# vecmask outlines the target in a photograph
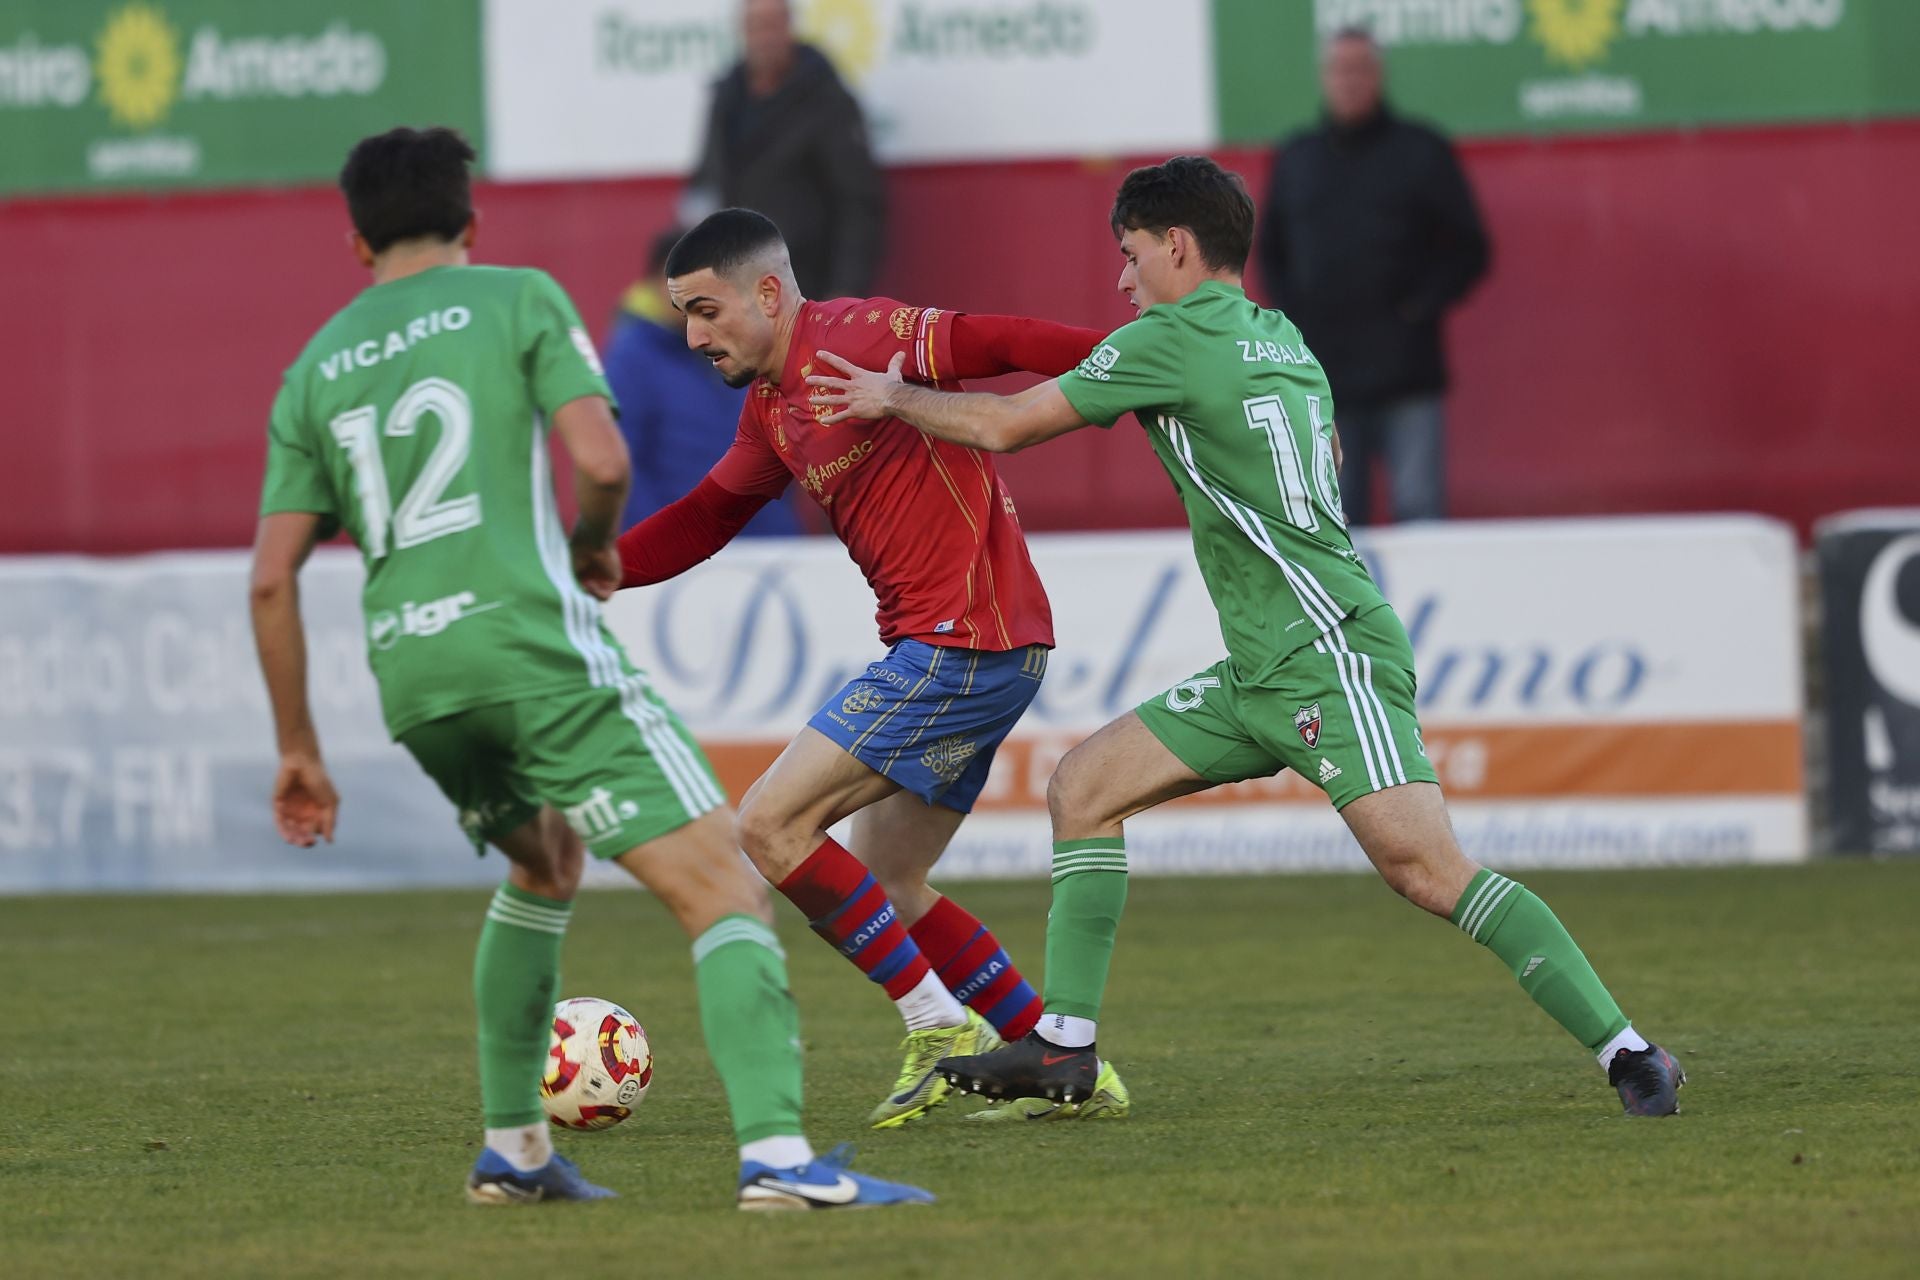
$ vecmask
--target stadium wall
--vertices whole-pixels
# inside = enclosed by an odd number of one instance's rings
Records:
[[[1466,158],[1497,243],[1495,273],[1455,319],[1451,495],[1460,516],[1711,510],[1758,510],[1800,526],[1841,507],[1910,502],[1920,483],[1902,349],[1920,326],[1920,258],[1904,251],[1904,211],[1920,203],[1920,120],[1469,144]],[[321,320],[360,287],[333,191],[310,190],[0,202],[0,346],[7,354],[6,430],[0,434],[0,550],[113,552],[245,544],[262,452],[262,424],[280,371]],[[1129,316],[1112,287],[1118,261],[1102,228],[1112,189],[1128,161],[911,166],[891,172],[893,220],[884,291],[912,300],[1117,326]],[[654,179],[485,186],[480,254],[488,260],[539,264],[555,273],[597,328],[670,213],[677,183]],[[1007,463],[1028,524],[1039,530],[1177,524],[1178,505],[1143,440],[1123,429],[1112,442],[1088,432]],[[1261,189],[1265,152],[1220,153]]]

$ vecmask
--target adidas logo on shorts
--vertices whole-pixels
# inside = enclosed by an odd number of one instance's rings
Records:
[[[1324,756],[1320,761],[1318,775],[1320,783],[1324,784],[1340,776],[1343,771]]]

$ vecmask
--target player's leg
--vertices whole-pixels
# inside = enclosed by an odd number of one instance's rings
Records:
[[[956,903],[931,889],[926,877],[984,784],[997,747],[1038,691],[1049,655],[1040,645],[1000,653],[941,647],[903,641],[826,702],[799,738],[751,792],[743,809],[743,844],[827,940],[890,990],[908,1026],[901,1072],[871,1118],[876,1127],[900,1125],[942,1103],[950,1091],[932,1068],[944,1056],[984,1051],[999,1044],[999,1025],[1023,1035],[1038,1014],[1033,992],[991,932]],[[827,837],[825,828],[856,805],[853,857]],[[890,911],[905,930],[903,949],[885,919]],[[792,855],[811,849],[801,864],[788,871]]]
[[[771,928],[768,895],[733,843],[734,818],[709,764],[685,727],[636,675],[617,687],[546,700],[529,710],[522,740],[524,768],[594,855],[616,861],[659,897],[691,939],[703,1031],[729,1101],[743,1165],[738,1196],[741,1208],[797,1208],[916,1202],[931,1199],[924,1191],[848,1173],[840,1164],[815,1159],[801,1126],[801,1064],[797,1011],[789,991],[784,954]]]
[[[898,1127],[944,1103],[951,1090],[932,1070],[942,1056],[989,1047],[981,1038],[992,1030],[964,1008],[935,973],[873,870],[826,832],[849,813],[864,813],[900,788],[814,729],[807,726],[748,792],[739,824],[739,841],[760,868],[801,911],[816,934],[846,957],[893,1000],[905,1026],[902,1068],[868,1119],[876,1128]],[[923,829],[907,833],[915,846],[883,860],[920,901],[926,885],[909,871],[942,833]]]
[[[475,954],[473,984],[477,1021],[478,1060],[485,1128],[483,1151],[468,1179],[467,1199],[481,1205],[527,1204],[549,1199],[595,1199],[613,1194],[588,1182],[554,1153],[538,1090],[558,987],[560,952],[584,860],[580,843],[540,800],[512,763],[512,708],[487,707],[432,721],[408,731],[400,740],[456,806],[463,827],[480,852],[490,843],[509,857],[509,874],[489,905]]]
[[[1319,725],[1306,755],[1330,763],[1330,769],[1316,769],[1307,758],[1289,760],[1304,776],[1317,777],[1385,882],[1412,903],[1451,922],[1500,957],[1536,1004],[1598,1057],[1631,1114],[1667,1114],[1676,1109],[1674,1091],[1685,1078],[1669,1056],[1639,1037],[1562,923],[1543,901],[1517,882],[1477,865],[1463,853],[1454,836],[1439,787],[1421,740],[1415,710],[1411,651],[1399,622],[1390,609],[1379,609],[1335,628],[1315,649],[1303,650],[1282,669],[1300,685],[1275,704],[1271,720],[1277,722],[1294,701],[1309,699]]]
[[[1438,785],[1413,781],[1355,799],[1340,812],[1387,884],[1416,905],[1451,922],[1500,958],[1531,999],[1596,1057],[1631,1115],[1665,1115],[1678,1110],[1675,1092],[1685,1077],[1671,1057],[1636,1032],[1578,945],[1548,905],[1520,883],[1476,864],[1457,847]]]
[[[990,929],[953,898],[928,884],[929,875],[967,814],[945,802],[931,804],[904,790],[864,809],[854,817],[851,848],[895,904],[931,968],[958,1000],[984,1018],[1003,1039],[1017,1039],[1031,1030],[1040,1013],[1040,999]],[[983,778],[990,761],[983,760],[977,766]]]
[[[887,712],[874,707],[872,724],[837,723],[840,717],[825,718],[825,729],[842,736],[849,751],[902,787],[895,796],[862,812],[855,822],[856,850],[900,907],[913,937],[942,982],[977,1015],[969,1029],[983,1018],[1000,1038],[1017,1039],[1030,1031],[1040,1010],[1037,996],[989,928],[951,898],[938,893],[927,884],[928,874],[985,785],[998,748],[1039,692],[1047,668],[1048,649],[1038,645],[1002,652],[920,648],[928,659],[916,704],[887,725],[878,721]],[[974,1052],[974,1047],[957,1046],[949,1052]]]
[[[899,917],[897,908],[865,865],[827,833],[830,826],[897,791],[899,787],[810,726],[803,728],[743,799],[737,830],[739,843],[767,879],[800,910],[815,933],[841,953],[893,999],[909,1032],[966,1025],[966,1012],[938,980]]]
[[[1127,885],[1124,822],[1166,801],[1225,782],[1277,772],[1279,761],[1252,740],[1235,709],[1230,669],[1224,661],[1110,723],[1063,758],[1048,788],[1054,838],[1053,904],[1049,913],[1044,1010],[1034,1034],[996,1053],[942,1063],[941,1072],[958,1087],[996,1097],[1043,1099],[993,1113],[1029,1119],[1092,1113],[1125,1114],[1129,1101],[1111,1065],[1098,1057],[1095,1036]],[[1081,1109],[1047,1106],[1080,1101]]]
[[[1134,710],[1107,725],[1063,757],[1048,785],[1048,803],[1053,832],[1053,902],[1048,922],[1045,991],[1039,1035],[1053,1044],[1075,1048],[1092,1046],[1128,884],[1124,834],[1125,820],[1169,800],[1216,785],[1184,762]]]
[[[816,1159],[802,1127],[802,1076],[797,1008],[790,994],[784,952],[767,922],[771,910],[765,886],[740,855],[733,838],[734,814],[721,806],[626,853],[617,860],[666,902],[691,938],[702,1026],[715,1067],[727,1094],[742,1165],[738,1196],[740,1208],[756,1210],[918,1202],[932,1198],[917,1189],[848,1172],[838,1160]]]
[[[894,1128],[929,1112],[948,1098],[952,1088],[934,1070],[943,1058],[987,1053],[1029,1032],[1039,1014],[1040,1000],[990,929],[953,899],[931,888],[926,879],[965,815],[961,810],[927,802],[911,792],[901,791],[855,814],[851,849],[869,868],[910,925],[909,933],[940,982],[970,1011],[963,1024],[910,1031],[903,1044],[904,1059],[894,1085],[868,1118],[874,1128]]]
[[[904,640],[828,700],[752,789],[741,807],[741,843],[764,874],[803,911],[816,931],[888,990],[911,1032],[969,1027],[971,1020],[931,968],[906,925],[919,917],[902,915],[869,864],[874,863],[924,911],[936,900],[925,884],[925,870],[944,848],[952,819],[924,814],[901,834],[909,847],[891,850],[867,846],[865,862],[828,837],[827,827],[904,789],[923,802],[962,812],[970,807],[998,744],[1040,687],[1048,654],[1040,645],[994,654]],[[928,928],[953,918],[942,911]]]
[[[929,875],[967,814],[943,805],[932,805],[909,792],[896,788],[893,793],[854,814],[848,847],[871,871],[910,929],[941,901],[941,894],[929,885]]]
[[[727,1096],[742,1157],[780,1168],[805,1164],[813,1156],[802,1135],[802,1076],[797,1009],[788,989],[784,952],[766,919],[770,910],[764,885],[740,857],[733,841],[733,814],[724,806],[707,811],[620,854],[615,860],[662,900],[693,942],[692,951],[703,1033]]]
[[[548,1055],[553,1006],[558,998],[561,947],[585,861],[582,843],[552,809],[542,809],[529,821],[488,841],[510,859],[509,877],[491,902],[475,959],[474,990],[480,1025],[481,1078],[486,1111],[485,1148],[468,1181],[468,1198],[473,1203],[492,1206],[552,1200],[602,1199],[614,1193],[587,1181],[574,1165],[554,1150],[537,1086]]]

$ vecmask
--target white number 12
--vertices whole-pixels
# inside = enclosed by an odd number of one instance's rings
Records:
[[[378,411],[368,405],[334,417],[328,426],[353,468],[365,529],[365,554],[376,560],[388,555],[390,538],[394,549],[404,549],[477,526],[482,522],[481,499],[477,493],[449,499],[441,495],[467,462],[471,446],[472,412],[469,398],[458,385],[440,378],[426,378],[410,386],[389,412],[384,435],[397,438],[413,436],[423,416],[431,413],[440,423],[441,435],[425,465],[397,509],[393,507],[377,434]]]

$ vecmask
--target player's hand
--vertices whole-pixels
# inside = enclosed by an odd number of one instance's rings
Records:
[[[583,546],[575,544],[572,548],[573,571],[577,581],[586,592],[602,602],[610,600],[619,589],[623,578],[623,567],[617,545]]]
[[[903,383],[901,372],[905,358],[904,353],[895,353],[884,373],[863,369],[830,352],[819,351],[818,358],[843,372],[841,377],[820,374],[810,375],[806,380],[813,389],[811,400],[815,406],[836,408],[836,412],[820,420],[825,424],[833,424],[848,419],[877,420],[889,416],[888,397],[890,389]]]
[[[310,849],[320,838],[332,843],[339,800],[325,767],[316,755],[283,755],[272,793],[272,806],[277,830],[288,843]]]

